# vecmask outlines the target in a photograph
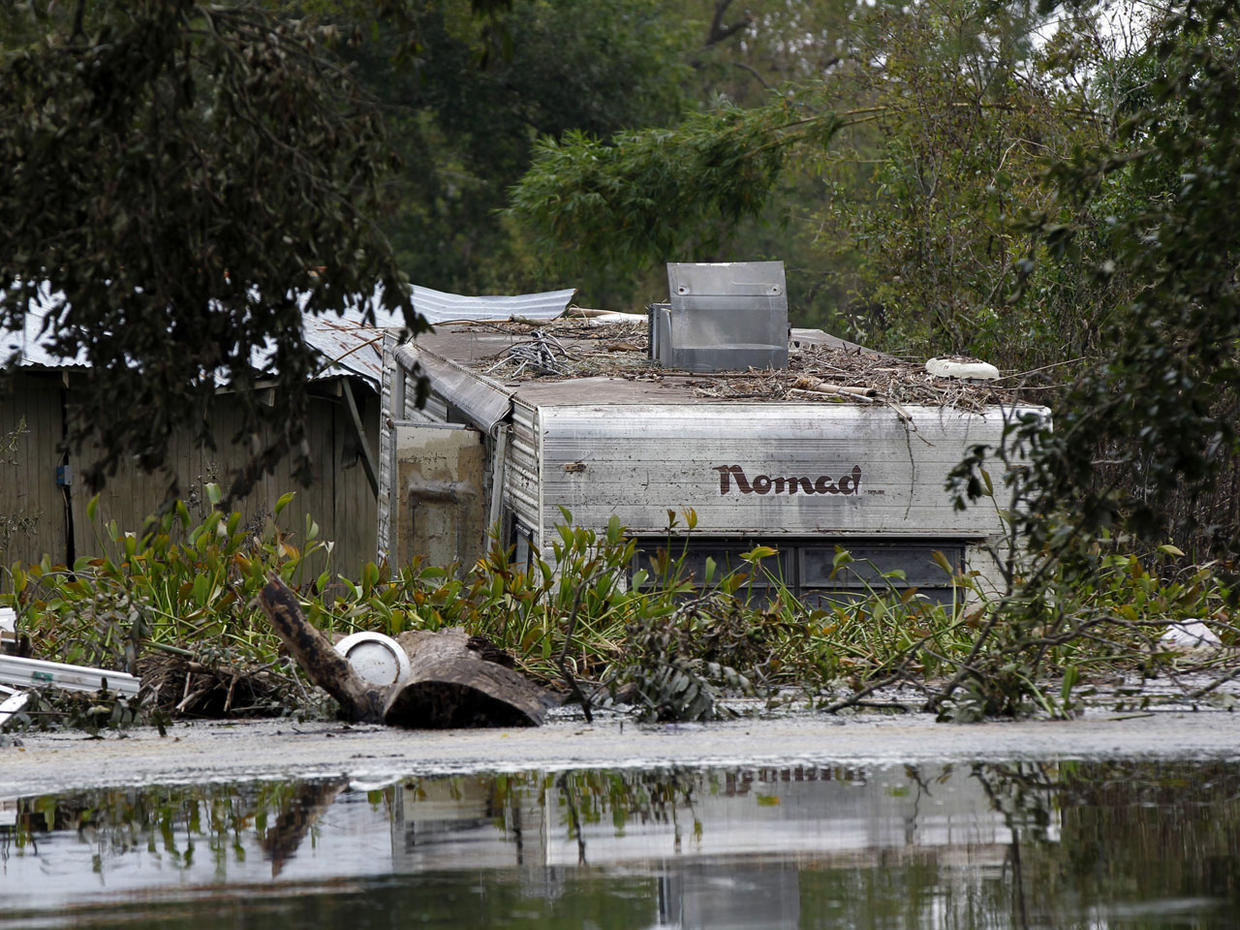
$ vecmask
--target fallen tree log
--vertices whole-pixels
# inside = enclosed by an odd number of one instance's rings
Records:
[[[546,692],[510,666],[512,660],[485,639],[468,635],[459,627],[436,632],[420,631],[403,633],[396,639],[410,659],[410,675],[391,686],[376,686],[362,678],[336,650],[328,638],[306,620],[293,592],[274,575],[260,593],[259,600],[275,631],[312,682],[327,691],[340,704],[343,715],[354,722],[380,722],[400,727],[430,729],[496,726],[536,726],[542,723],[549,702]]]

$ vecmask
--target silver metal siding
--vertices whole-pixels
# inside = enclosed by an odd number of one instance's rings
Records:
[[[940,407],[907,407],[908,423],[892,408],[843,405],[733,405],[653,406],[653,405],[546,407],[539,409],[543,455],[543,521],[549,526],[560,520],[559,505],[569,508],[578,524],[602,528],[614,513],[634,535],[664,531],[668,512],[692,507],[698,516],[697,535],[827,536],[988,537],[1002,530],[996,513],[981,506],[957,513],[944,488],[945,477],[971,444],[998,442],[1004,423],[998,408],[984,415]]]
[[[417,370],[427,378],[432,392],[449,403],[459,414],[453,421],[468,423],[486,434],[507,417],[511,404],[511,390],[492,379],[479,374],[453,361],[443,359],[432,353],[419,350],[418,346],[406,344],[394,348],[395,361],[409,371]]]
[[[378,482],[376,532],[376,560],[381,561],[389,555],[391,532],[391,491],[394,481],[392,431],[388,424],[396,418],[392,412],[393,392],[393,380],[398,375],[404,376],[394,363],[395,334],[385,333],[382,345],[383,360],[380,375],[380,404]]]
[[[508,459],[505,474],[504,503],[523,524],[540,535],[542,526],[539,470],[538,409],[518,402],[512,407],[512,426],[508,448]]]
[[[432,391],[427,397],[424,407],[420,409],[416,408],[415,398],[407,395],[405,413],[403,419],[411,421],[427,421],[437,423],[448,423],[448,403],[443,397]]]

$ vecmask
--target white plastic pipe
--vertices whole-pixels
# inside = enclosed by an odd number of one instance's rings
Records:
[[[87,692],[105,689],[127,696],[137,695],[141,686],[141,679],[123,672],[12,656],[0,656],[0,683],[21,687],[35,687],[47,685],[67,690]]]

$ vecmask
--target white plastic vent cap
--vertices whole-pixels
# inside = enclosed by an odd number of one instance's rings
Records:
[[[348,635],[336,644],[335,648],[361,677],[371,684],[385,686],[396,684],[408,677],[410,673],[410,664],[407,654],[393,638],[377,632],[363,631]]]

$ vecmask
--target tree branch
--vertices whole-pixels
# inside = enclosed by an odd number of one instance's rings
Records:
[[[723,20],[732,0],[716,0],[714,13],[705,46],[710,47],[725,41],[737,33],[742,31],[752,25],[755,19],[752,13],[745,11],[741,19],[728,26],[723,26]]]

